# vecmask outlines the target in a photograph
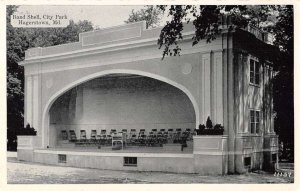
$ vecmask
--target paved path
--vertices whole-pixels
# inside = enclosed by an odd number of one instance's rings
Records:
[[[106,183],[136,183],[140,184],[147,183],[216,183],[287,183],[295,181],[293,177],[276,177],[272,174],[262,173],[251,173],[240,175],[212,176],[200,176],[196,174],[177,174],[171,173],[149,172],[119,171],[91,169],[55,166],[23,162],[17,161],[15,157],[8,157],[8,184],[59,184],[82,184],[87,183],[91,184]]]

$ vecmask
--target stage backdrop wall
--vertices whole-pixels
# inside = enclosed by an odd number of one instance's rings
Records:
[[[136,76],[123,76],[119,77],[104,77],[92,80],[78,86],[67,92],[62,97],[58,98],[51,108],[50,113],[50,137],[58,137],[62,129],[67,130],[74,129],[78,137],[81,130],[86,130],[88,138],[92,129],[96,129],[99,135],[101,129],[106,129],[109,133],[110,129],[120,130],[126,128],[128,132],[132,129],[146,129],[147,132],[155,128],[157,129],[180,128],[184,129],[189,128],[193,129],[195,126],[195,114],[192,103],[186,95],[180,90],[170,85],[151,78]]]

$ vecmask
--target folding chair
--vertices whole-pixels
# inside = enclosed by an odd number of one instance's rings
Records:
[[[157,144],[158,143],[157,134],[157,129],[152,129],[150,133],[149,131],[148,141],[148,145],[150,146],[153,146]]]
[[[127,136],[127,129],[122,129],[122,131],[121,132],[125,134],[126,134],[126,138]]]
[[[181,134],[181,128],[177,128],[175,134],[173,143],[174,142],[175,143],[179,143],[180,142]]]
[[[77,142],[77,139],[76,134],[74,130],[69,130],[70,136],[70,142]]]
[[[152,129],[152,133],[153,131],[156,136],[157,133],[157,129]]]
[[[89,143],[92,144],[96,144],[97,140],[96,141],[97,134],[97,130],[91,130],[90,140]]]
[[[124,144],[125,134],[124,136],[122,132],[120,133],[113,133],[112,136],[112,148],[113,150],[116,149],[122,148],[123,149]],[[119,145],[118,143],[122,144],[121,145],[121,147],[117,146]]]
[[[80,130],[80,139],[78,143],[79,144],[85,145],[87,142],[86,131],[84,130]]]
[[[160,130],[157,134],[158,143],[161,144],[167,143],[166,142],[165,136],[164,132],[165,134],[165,129],[160,129]]]
[[[173,142],[174,135],[174,131],[171,127],[169,130],[168,128],[168,142]]]
[[[100,135],[98,135],[99,139],[98,139],[100,144],[102,144],[102,145],[106,143],[106,131],[107,130],[103,129],[100,131]]]
[[[111,137],[112,135],[117,133],[116,129],[111,129],[110,132]]]
[[[146,145],[147,137],[145,133],[145,129],[140,129],[138,139],[139,145]]]
[[[129,142],[132,146],[133,145],[137,143],[137,140],[136,129],[131,129],[130,132]]]
[[[163,133],[164,143],[168,143],[168,131],[163,131]]]
[[[183,132],[182,133],[180,136],[179,143],[183,144],[185,148],[186,146],[186,142],[189,138],[190,133],[190,129],[187,129]]]
[[[115,133],[116,135],[116,129],[111,129],[109,134],[106,135],[106,144],[109,145],[112,143],[112,137]]]
[[[187,136],[187,140],[191,140],[192,134],[191,129],[190,128],[186,128],[185,133],[186,131]]]
[[[61,132],[61,136],[62,140],[68,140],[68,134],[66,130],[62,130]]]

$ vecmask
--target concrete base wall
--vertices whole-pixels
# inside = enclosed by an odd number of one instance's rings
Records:
[[[109,169],[114,170],[152,171],[180,173],[197,173],[200,175],[223,175],[228,173],[229,154],[235,154],[235,169],[234,173],[245,173],[256,169],[275,170],[278,158],[277,136],[264,137],[264,150],[259,149],[260,141],[260,137],[251,137],[247,136],[237,140],[237,149],[235,153],[229,153],[227,149],[228,145],[228,136],[193,136],[193,147],[188,147],[194,151],[188,154],[179,153],[181,148],[179,145],[166,145],[164,153],[133,153],[124,151],[124,153],[114,152],[88,152],[77,151],[70,149],[75,144],[70,144],[67,150],[60,150],[42,149],[34,148],[32,145],[37,137],[29,136],[18,137],[20,144],[18,148],[18,160],[47,164],[63,166],[68,166],[84,168]],[[137,157],[137,166],[124,166],[124,157]],[[66,155],[66,163],[59,162],[59,154]],[[246,156],[251,158],[248,166],[245,161]],[[252,140],[257,143],[255,147],[250,147]],[[175,151],[177,153],[171,153]]]
[[[203,175],[222,175],[227,174],[228,170],[228,164],[227,141],[228,137],[227,136],[217,135],[212,135],[214,136],[208,135],[204,135],[202,136],[194,136],[194,164],[195,172],[200,174]]]
[[[77,154],[66,154],[66,163],[59,163],[58,158],[58,154],[50,151],[46,153],[44,152],[34,151],[34,162],[53,165],[66,166],[85,168],[105,169],[116,170],[122,170],[145,171],[157,171],[162,172],[185,173],[194,173],[194,169],[193,162],[194,164],[194,159],[192,154],[170,154],[168,157],[168,154],[152,154],[148,157],[143,155],[143,153],[136,153],[138,154],[130,153],[118,153],[113,156],[109,154],[101,153],[105,155],[83,155],[82,152],[77,152]],[[137,157],[137,166],[124,166],[124,157],[128,156],[133,157]]]
[[[201,175],[223,175],[223,170],[222,165],[223,167],[223,162],[222,155],[217,156],[211,155],[195,155],[194,158],[195,173],[197,173]]]
[[[244,173],[255,170],[262,169],[263,153],[264,152],[258,152],[254,153],[242,154],[237,154],[236,157],[236,162],[235,160],[236,166],[236,172],[241,174]],[[251,164],[249,166],[245,166],[244,160],[246,156],[251,158]]]
[[[228,159],[226,150],[227,146],[227,136],[194,136],[194,141],[193,154],[169,153],[170,151],[166,149],[165,153],[126,153],[105,152],[107,153],[99,152],[84,152],[68,150],[69,151],[63,150],[32,149],[28,150],[22,149],[18,149],[18,159],[28,161],[46,164],[87,168],[118,170],[150,171],[170,172],[177,173],[197,173],[201,175],[220,175],[227,174],[227,167]],[[137,166],[124,166],[124,157],[137,157]],[[66,161],[64,162],[59,161],[59,155],[66,155]],[[176,146],[180,149],[180,147]]]
[[[278,136],[274,134],[272,135],[267,135],[265,136],[264,147],[264,151],[263,158],[264,156],[263,165],[263,169],[266,170],[272,171],[275,170],[276,166],[278,166]]]
[[[193,159],[192,157],[186,158],[182,158],[178,157],[180,158],[139,158],[138,162],[140,165],[138,168],[139,171],[160,171],[165,172],[184,173],[194,173]]]
[[[239,173],[243,173],[259,169],[262,169],[263,153],[263,147],[264,137],[259,135],[255,135],[255,136],[247,134],[243,135],[241,135],[237,137],[236,138],[236,153],[235,168],[235,172]],[[250,164],[245,164],[245,158],[248,158],[246,157],[250,157]]]
[[[35,162],[34,161],[34,157],[33,159],[34,154],[33,153],[33,149],[18,149],[17,152],[17,159],[21,161]]]

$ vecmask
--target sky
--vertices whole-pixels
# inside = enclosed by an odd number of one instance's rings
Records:
[[[143,5],[139,6],[125,5],[112,6],[108,5],[101,5],[85,6],[81,5],[59,6],[60,5],[54,6],[49,5],[45,6],[41,5],[38,6],[34,5],[23,5],[18,8],[18,13],[41,14],[66,14],[69,19],[73,19],[76,22],[80,20],[88,20],[93,23],[95,27],[104,28],[119,25],[125,24],[124,21],[127,20],[132,9],[137,10],[143,8]]]

